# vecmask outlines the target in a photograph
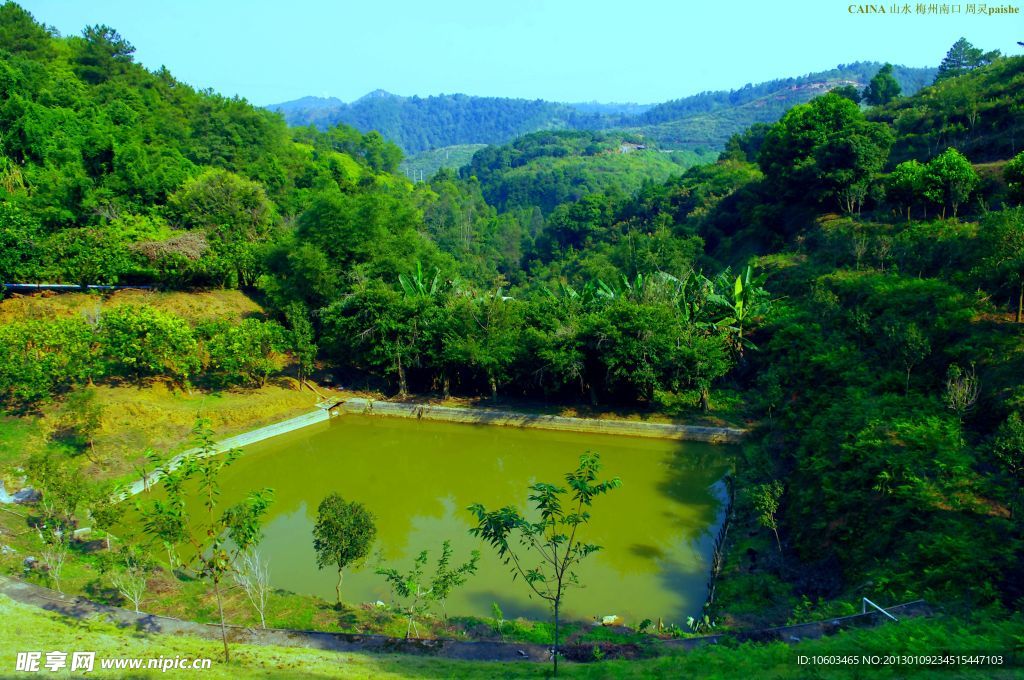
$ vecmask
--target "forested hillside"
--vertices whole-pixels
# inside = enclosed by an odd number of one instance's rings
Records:
[[[736,462],[737,522],[711,619],[775,624],[814,613],[829,617],[865,597],[888,602],[924,597],[948,611],[1001,620],[1021,608],[1024,580],[1024,156],[1020,132],[1024,58],[990,54],[952,69],[948,57],[935,85],[862,108],[859,91],[808,89],[777,122],[753,125],[728,138],[716,162],[663,153],[632,132],[547,130],[477,151],[461,174],[445,169],[415,185],[398,172],[402,150],[381,135],[342,125],[291,127],[277,114],[187,86],[163,69],[152,73],[133,61],[133,46],[109,26],[90,26],[79,36],[59,37],[11,2],[0,6],[0,277],[3,282],[131,283],[184,292],[236,287],[259,300],[262,312],[211,319],[145,304],[96,306],[80,313],[7,316],[0,325],[0,407],[12,420],[82,405],[94,388],[126,384],[190,393],[260,386],[273,376],[328,372],[344,383],[385,393],[506,399],[624,409],[695,422],[747,424],[752,431]],[[52,450],[25,473],[49,494],[46,479],[74,479],[95,468],[84,442],[75,451]],[[382,130],[404,144],[447,144],[426,125],[420,138]],[[519,125],[518,119],[491,116],[495,140]],[[393,97],[377,97],[366,108],[393,106]],[[118,469],[146,462],[137,450]],[[548,110],[524,102],[519,112]]]
[[[375,130],[410,154],[437,148],[465,144],[502,144],[524,134],[540,130],[557,129],[587,129],[607,126],[601,114],[582,111],[570,105],[537,100],[469,96],[461,94],[405,97],[378,90],[347,105],[336,99],[307,98],[268,107],[283,114],[290,125],[313,125],[323,130],[340,122],[366,132]]]
[[[477,177],[487,202],[503,212],[513,208],[539,207],[546,215],[560,204],[594,193],[627,196],[638,190],[644,182],[661,181],[691,166],[714,159],[713,153],[663,152],[656,148],[646,146],[640,136],[615,133],[561,131],[529,134],[504,147],[491,146],[476,152],[468,165],[461,170],[464,177]]]
[[[291,125],[314,125],[322,130],[340,121],[365,132],[376,130],[411,155],[431,149],[466,144],[503,144],[528,133],[547,130],[597,130],[623,127],[669,149],[720,151],[727,138],[753,124],[774,122],[789,108],[840,85],[852,85],[862,90],[882,65],[874,62],[858,62],[827,71],[751,85],[736,90],[706,92],[652,106],[625,104],[569,104],[511,99],[448,95],[425,97],[402,97],[378,90],[348,105],[335,98],[308,97],[267,107],[282,113]],[[893,73],[904,94],[912,94],[934,78],[935,69],[896,66]]]
[[[708,92],[658,105],[623,125],[630,130],[668,148],[720,150],[731,136],[754,124],[775,122],[790,108],[838,87],[851,87],[861,92],[883,64],[874,62],[857,62],[827,71],[751,85],[729,92]],[[915,68],[895,66],[892,72],[904,95],[911,95],[932,81],[936,72],[935,68]]]

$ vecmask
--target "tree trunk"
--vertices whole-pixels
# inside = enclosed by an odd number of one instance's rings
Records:
[[[447,400],[450,396],[450,379],[446,373],[442,378],[443,392],[443,397]]]
[[[1024,277],[1022,277],[1019,286],[1018,302],[1015,319],[1016,323],[1021,323],[1024,316]]]
[[[489,377],[489,381],[492,395],[492,401],[497,401],[497,387],[495,377],[494,379],[493,375]]]
[[[338,580],[336,584],[336,592],[337,604],[340,605],[341,603],[340,589],[342,584],[343,575],[343,571],[340,567],[338,570]]]
[[[397,368],[399,380],[399,394],[403,397],[407,395],[407,387],[405,374],[401,360],[401,355],[399,354],[397,358]]]
[[[558,666],[559,638],[559,601],[557,598],[554,603],[554,635],[553,658],[553,675],[557,678]]]
[[[709,401],[709,389],[702,387],[700,390],[700,405],[703,412],[707,412],[710,410]]]
[[[230,662],[230,653],[226,633],[226,629],[223,610],[221,594],[219,586],[219,580],[214,580],[214,587],[217,601],[221,630],[225,656],[225,662]]]

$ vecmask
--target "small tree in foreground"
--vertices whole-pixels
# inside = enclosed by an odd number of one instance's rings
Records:
[[[107,483],[101,483],[93,489],[92,497],[88,506],[88,511],[92,521],[92,527],[104,533],[105,546],[108,552],[111,548],[111,530],[120,522],[125,512],[125,505],[119,502],[124,490],[118,486]]]
[[[63,595],[61,580],[62,570],[68,554],[70,538],[69,534],[48,527],[40,531],[40,537],[43,542],[41,553],[44,562],[48,569],[48,573],[54,584],[55,589]]]
[[[590,520],[589,509],[596,497],[620,486],[619,478],[596,482],[597,475],[601,468],[599,455],[588,453],[580,457],[578,468],[565,476],[569,489],[546,483],[537,483],[528,487],[533,493],[528,497],[540,519],[535,522],[528,521],[515,507],[508,506],[496,511],[488,511],[480,503],[469,507],[479,524],[469,532],[491,544],[505,564],[510,566],[513,578],[522,577],[534,594],[552,605],[554,626],[553,671],[557,676],[559,641],[559,614],[566,587],[580,584],[575,569],[589,555],[601,549],[598,545],[583,542],[577,534]],[[564,498],[571,491],[571,499]]]
[[[475,573],[480,555],[479,551],[472,550],[470,560],[455,568],[450,567],[452,551],[450,541],[445,540],[442,545],[442,554],[438,561],[435,573],[428,587],[421,583],[428,556],[427,550],[422,551],[415,560],[413,568],[406,574],[402,574],[393,568],[377,568],[376,573],[385,577],[394,595],[406,601],[401,611],[407,618],[406,640],[410,637],[413,630],[418,634],[415,618],[426,615],[432,602],[436,602],[441,606],[443,618],[447,620],[445,605],[446,599],[454,589],[464,584],[471,575]]]
[[[145,595],[148,575],[152,566],[151,560],[144,551],[133,545],[125,545],[120,548],[110,572],[110,581],[122,597],[131,602],[136,613],[140,612],[141,602]]]
[[[269,594],[271,589],[269,571],[269,564],[255,548],[249,548],[236,558],[233,574],[235,582],[242,587],[251,603],[259,615],[262,629],[266,629],[265,613]]]
[[[317,520],[313,529],[313,541],[317,556],[317,566],[321,570],[328,566],[336,566],[338,573],[336,588],[337,605],[341,604],[340,588],[342,584],[344,568],[365,558],[373,544],[377,531],[373,515],[360,502],[346,502],[338,493],[332,493],[322,500],[318,507]]]
[[[234,449],[219,455],[208,421],[199,418],[193,431],[201,452],[184,458],[176,469],[164,468],[162,482],[167,495],[167,501],[154,500],[147,508],[140,507],[146,533],[163,543],[172,562],[176,560],[176,545],[187,544],[192,552],[187,567],[195,577],[206,580],[212,588],[216,600],[226,661],[231,661],[223,605],[222,583],[234,570],[238,556],[257,545],[262,538],[261,523],[273,499],[273,489],[253,490],[239,503],[226,508],[218,515],[220,507],[220,474],[240,456],[241,451]],[[198,494],[207,513],[188,514],[185,501],[184,483],[196,479]]]

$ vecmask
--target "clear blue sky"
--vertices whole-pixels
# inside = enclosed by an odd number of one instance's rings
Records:
[[[450,93],[571,101],[658,102],[712,89],[732,89],[748,83],[801,74],[859,60],[889,61],[914,66],[936,65],[960,35],[982,48],[1020,54],[1017,40],[1024,41],[1024,16],[968,16],[963,2],[960,15],[851,15],[848,0],[617,0],[437,0],[433,2],[401,0],[166,0],[21,0],[21,4],[43,22],[65,34],[77,34],[87,24],[104,23],[114,27],[137,48],[136,59],[151,69],[165,64],[180,80],[265,105],[309,95],[336,96],[348,102],[378,87],[402,95]],[[1024,0],[1011,2],[1024,11]]]

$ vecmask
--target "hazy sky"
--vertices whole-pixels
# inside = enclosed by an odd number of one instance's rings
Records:
[[[706,90],[738,88],[746,83],[804,74],[859,60],[889,61],[914,66],[937,65],[951,44],[962,35],[981,48],[1019,54],[1018,40],[1024,40],[1024,14],[995,16],[967,15],[968,3],[958,4],[961,14],[937,15],[850,14],[848,0],[619,0],[441,0],[417,2],[406,0],[246,0],[21,0],[21,4],[40,20],[66,34],[75,34],[88,24],[105,23],[115,28],[137,48],[136,59],[151,69],[165,64],[180,80],[228,95],[238,94],[261,106],[309,95],[336,96],[348,102],[378,87],[401,95],[452,93],[566,101],[658,102]],[[1011,3],[1024,9],[1024,0]]]

